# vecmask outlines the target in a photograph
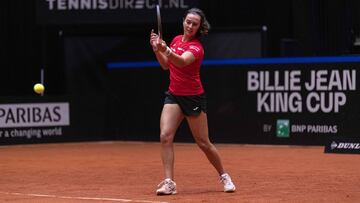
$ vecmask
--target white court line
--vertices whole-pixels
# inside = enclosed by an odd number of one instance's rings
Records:
[[[23,196],[38,197],[50,198],[69,199],[86,200],[101,201],[105,201],[124,202],[129,202],[148,203],[169,203],[167,202],[152,201],[146,200],[134,200],[128,199],[110,198],[91,197],[78,197],[66,196],[56,195],[38,194],[26,193],[8,192],[4,192],[0,191],[0,194],[11,195]]]

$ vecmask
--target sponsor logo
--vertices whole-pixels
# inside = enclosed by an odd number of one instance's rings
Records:
[[[301,124],[295,124],[291,125],[291,132],[294,133],[298,133],[317,134],[334,134],[338,133],[338,126],[336,125],[326,125],[308,124],[309,125]]]
[[[24,103],[20,104],[0,104],[0,128],[28,127],[35,127],[58,126],[65,126],[70,125],[70,120],[69,103]]]
[[[199,108],[200,107],[196,107],[192,109],[194,110],[192,111],[197,111]]]
[[[281,112],[286,113],[300,113],[304,112],[313,113],[341,113],[341,108],[345,106],[347,101],[347,92],[353,91],[357,90],[357,74],[356,69],[348,70],[342,70],[334,69],[332,70],[312,70],[308,71],[296,70],[287,70],[281,71],[277,70],[269,71],[247,71],[247,91],[256,93],[257,101],[257,112],[273,113],[277,113]]]
[[[360,154],[360,139],[359,137],[353,138],[349,138],[343,137],[345,138],[334,138],[330,140],[326,143],[325,148],[325,153],[353,153]]]
[[[46,4],[48,10],[61,10],[59,11],[67,10],[71,11],[76,10],[106,10],[127,9],[155,9],[155,2],[151,0],[93,0],[74,0],[70,1],[60,0],[42,0],[41,4],[42,3]],[[167,2],[159,1],[160,7],[165,8],[187,9],[190,7],[189,2],[185,2],[185,0],[173,0]]]
[[[197,52],[201,51],[200,50],[199,48],[193,45],[191,45],[190,44],[189,49],[192,49],[196,51]]]
[[[334,141],[333,141],[330,146],[331,149],[333,150],[334,149],[338,146],[336,142]]]
[[[342,142],[336,143],[338,142],[333,141],[330,146],[330,147],[332,150],[337,149],[360,149],[360,143],[352,142]]]
[[[282,120],[277,120],[276,131],[276,135],[277,137],[286,138],[290,137],[290,124],[289,120],[285,120],[281,119]]]

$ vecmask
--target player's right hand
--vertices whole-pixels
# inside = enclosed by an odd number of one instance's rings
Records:
[[[152,28],[150,35],[150,45],[151,45],[153,50],[156,51],[158,50],[157,46],[158,46],[157,44],[159,40],[159,36],[155,33],[154,34],[154,30]]]

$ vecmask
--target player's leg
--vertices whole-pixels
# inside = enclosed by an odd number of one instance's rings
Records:
[[[174,194],[176,193],[176,185],[173,181],[174,173],[174,155],[173,142],[176,131],[182,121],[184,116],[180,108],[177,104],[165,104],[162,111],[161,115],[160,124],[160,132],[161,152],[161,156],[164,169],[165,176],[165,180],[161,183],[160,182],[159,188],[156,193],[159,195]]]
[[[180,108],[177,104],[165,104],[162,111],[161,115],[160,124],[160,133],[161,151],[161,155],[164,167],[165,173],[165,178],[169,178],[173,179],[174,152],[173,147],[173,140],[178,127],[182,121],[184,117],[182,112]]]
[[[202,112],[199,115],[195,116],[187,116],[186,118],[191,131],[194,138],[197,144],[205,154],[210,162],[215,168],[219,174],[220,175],[224,173],[224,169],[218,152],[214,145],[210,142],[208,134],[208,128],[207,117],[206,113]]]
[[[227,192],[231,192],[235,191],[235,186],[232,182],[231,178],[230,177],[227,173],[225,173],[221,160],[220,156],[215,146],[210,142],[208,133],[208,129],[207,114],[203,112],[202,111],[199,115],[191,116],[187,116],[186,118],[194,138],[197,144],[205,154],[210,162],[215,168],[220,176],[220,180],[224,185],[224,191]]]

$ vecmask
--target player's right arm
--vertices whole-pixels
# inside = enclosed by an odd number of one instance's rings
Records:
[[[168,57],[165,56],[164,53],[159,51],[157,47],[157,45],[159,42],[159,36],[155,33],[154,33],[152,29],[150,36],[150,44],[152,47],[158,62],[163,70],[168,70],[169,68],[168,61]]]
[[[169,68],[168,62],[168,58],[161,52],[159,51],[155,51],[155,54],[158,61],[160,65],[163,70],[168,70]]]

